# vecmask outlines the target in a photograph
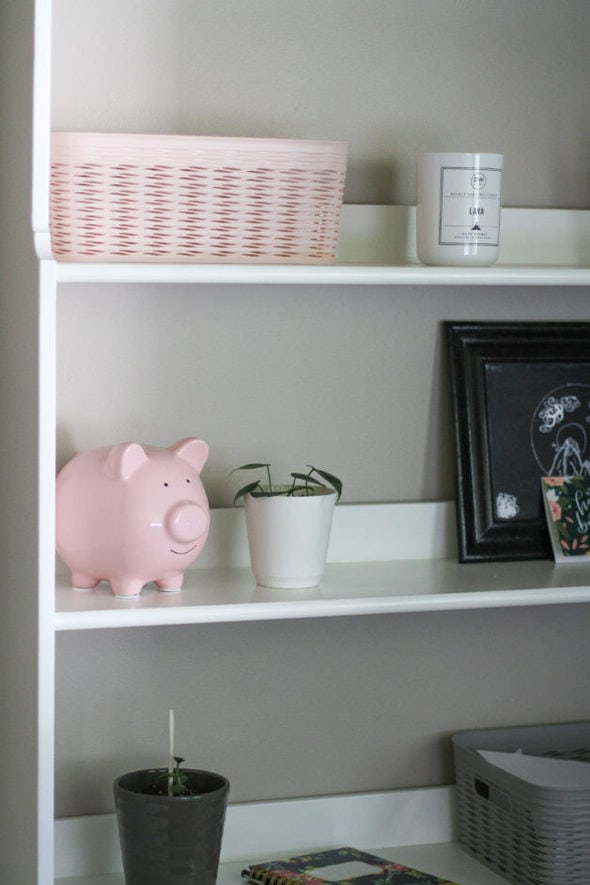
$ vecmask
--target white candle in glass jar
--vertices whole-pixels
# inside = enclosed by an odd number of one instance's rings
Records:
[[[416,224],[418,257],[423,263],[431,265],[489,265],[497,260],[499,248],[503,155],[495,153],[434,152],[417,154],[417,199]]]

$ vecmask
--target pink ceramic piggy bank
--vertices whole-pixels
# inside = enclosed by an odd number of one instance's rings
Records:
[[[200,477],[201,470],[208,456],[208,445],[202,440],[187,437],[166,449],[132,443],[122,443],[111,447],[95,449],[75,456],[58,474],[56,492],[56,537],[58,553],[71,570],[72,586],[92,589],[102,580],[109,580],[114,595],[121,597],[137,596],[145,583],[152,581],[162,590],[177,590],[181,588],[185,569],[194,561],[204,546],[209,530],[209,505]]]

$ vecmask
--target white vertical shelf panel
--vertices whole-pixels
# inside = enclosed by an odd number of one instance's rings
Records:
[[[54,810],[55,635],[53,628],[53,607],[51,595],[46,590],[52,577],[52,566],[55,556],[55,532],[53,515],[55,511],[56,417],[56,385],[55,368],[56,346],[56,295],[54,262],[42,261],[40,267],[39,322],[39,528],[38,572],[39,576],[38,621],[38,803],[39,826],[38,831],[40,881],[47,881],[53,868],[53,831],[45,822],[53,820]]]
[[[55,634],[53,628],[53,602],[51,594],[47,593],[55,555],[54,524],[55,501],[56,351],[56,264],[50,260],[40,261],[38,302],[39,316],[39,416],[38,439],[39,460],[38,573],[38,646],[37,743],[37,837],[38,883],[52,882],[54,867],[54,767],[55,681]],[[52,0],[35,0],[33,128],[32,228],[38,255],[47,255],[49,246],[49,170]]]
[[[51,0],[35,0],[34,70],[33,147],[32,227],[38,256],[42,259],[51,259],[52,255],[50,246],[49,223],[50,142],[51,88],[51,54],[52,8]]]

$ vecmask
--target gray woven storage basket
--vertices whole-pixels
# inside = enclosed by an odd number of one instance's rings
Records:
[[[590,762],[590,722],[540,726],[462,732],[453,736],[457,792],[457,818],[460,843],[467,852],[515,885],[590,885],[590,788],[560,789],[535,786],[487,762],[477,751],[486,750],[513,752],[520,749],[527,754]]]

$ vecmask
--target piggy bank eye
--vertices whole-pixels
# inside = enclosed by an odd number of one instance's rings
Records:
[[[165,482],[163,483],[164,487],[168,487],[169,483],[167,482]]]
[[[187,484],[190,484],[191,482],[190,478],[187,478],[186,481]]]

